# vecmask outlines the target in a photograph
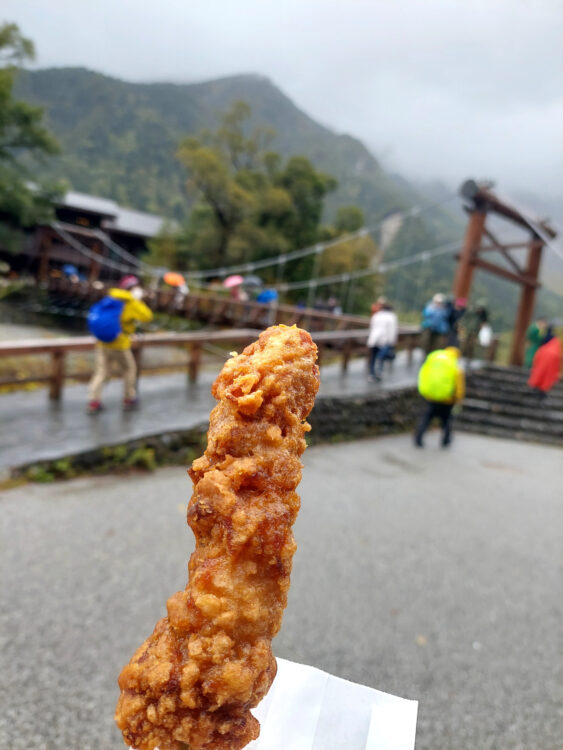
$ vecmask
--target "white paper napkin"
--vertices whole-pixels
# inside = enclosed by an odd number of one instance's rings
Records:
[[[418,702],[404,699],[330,675],[318,669],[277,658],[278,672],[269,693],[253,712],[261,725],[260,738],[247,746],[248,750],[414,750]]]
[[[260,737],[246,746],[248,750],[414,750],[418,705],[417,701],[404,699],[333,676],[316,668],[277,658],[278,669],[276,677],[267,695],[252,712],[261,723]]]

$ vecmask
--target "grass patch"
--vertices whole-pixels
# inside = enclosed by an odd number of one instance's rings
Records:
[[[126,443],[103,447],[67,457],[38,462],[13,469],[10,476],[0,484],[0,489],[8,489],[28,482],[47,483],[79,477],[118,474],[125,474],[135,471],[152,472],[161,467],[170,466],[184,466],[188,468],[194,460],[202,454],[207,444],[207,424],[189,430],[142,438]]]

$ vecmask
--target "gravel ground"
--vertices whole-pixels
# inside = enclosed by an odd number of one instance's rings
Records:
[[[429,434],[425,451],[415,451],[407,436],[313,448],[307,452],[302,486],[303,507],[296,526],[298,545],[289,604],[275,653],[419,702],[417,750],[464,750],[509,749],[552,750],[563,747],[561,659],[563,512],[561,473],[563,455],[559,449],[460,435],[448,454],[435,447],[437,436]],[[166,598],[186,583],[186,561],[194,543],[183,519],[191,484],[182,469],[173,468],[150,475],[85,479],[48,486],[29,485],[4,493],[0,501],[2,523],[0,623],[0,750],[111,750],[124,747],[113,723],[117,673],[163,613]]]

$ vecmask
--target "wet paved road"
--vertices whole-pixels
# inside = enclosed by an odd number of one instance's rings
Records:
[[[140,391],[143,407],[137,411],[125,413],[121,410],[122,383],[118,380],[111,381],[104,391],[105,412],[92,417],[86,414],[87,390],[85,385],[66,386],[61,403],[48,402],[46,389],[0,395],[0,469],[43,459],[51,459],[108,444],[113,444],[151,434],[189,428],[205,422],[215,402],[210,393],[211,385],[219,370],[218,366],[202,371],[197,386],[186,386],[186,374],[180,373],[140,378]],[[366,376],[365,360],[352,361],[348,376],[340,376],[340,365],[330,365],[322,369],[321,396],[359,394],[389,388],[397,388],[415,384],[417,367],[407,368],[404,354],[400,352],[392,374],[387,374],[383,385],[371,383]]]
[[[301,488],[303,505],[296,527],[298,545],[288,609],[275,648],[278,655],[318,666],[344,677],[420,701],[417,750],[556,750],[563,736],[561,661],[563,506],[561,491],[562,451],[553,448],[461,435],[447,455],[436,447],[437,435],[429,435],[425,451],[416,451],[405,436],[309,449]],[[24,486],[1,496],[0,705],[0,750],[116,750],[123,747],[112,720],[118,671],[163,613],[166,598],[186,583],[186,561],[193,542],[183,519],[190,485],[183,469],[174,468],[147,475],[86,479],[46,486]]]

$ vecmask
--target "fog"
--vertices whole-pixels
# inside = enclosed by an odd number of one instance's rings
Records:
[[[441,179],[455,187],[467,176],[492,178],[506,190],[526,191],[552,198],[563,194],[563,57],[561,41],[563,4],[557,0],[477,0],[471,3],[448,0],[286,0],[274,4],[263,0],[188,0],[163,0],[158,3],[100,0],[94,4],[59,0],[3,0],[4,19],[16,21],[37,46],[37,66],[84,66],[132,81],[195,81],[250,71],[268,76],[306,112],[335,130],[347,132],[362,139],[387,168],[416,179]]]

